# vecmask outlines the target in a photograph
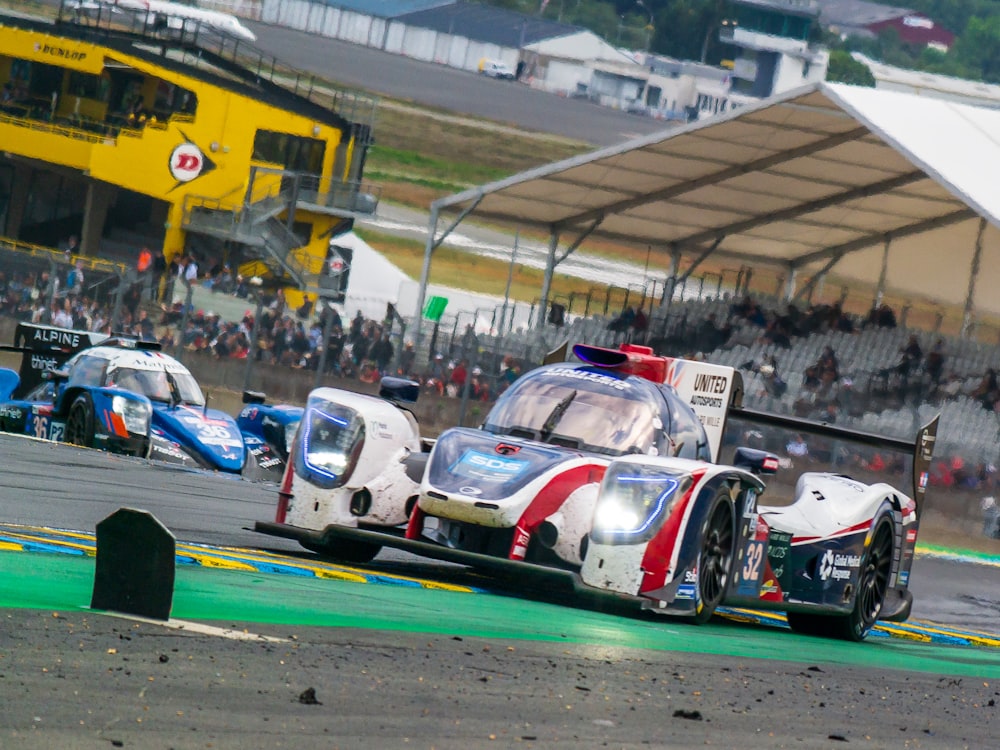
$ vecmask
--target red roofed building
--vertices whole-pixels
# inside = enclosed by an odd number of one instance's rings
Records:
[[[845,38],[851,36],[875,37],[887,29],[892,29],[897,32],[902,42],[916,46],[929,46],[946,52],[954,41],[955,35],[924,14],[908,8],[882,5],[861,0],[822,0],[820,22],[827,28]]]

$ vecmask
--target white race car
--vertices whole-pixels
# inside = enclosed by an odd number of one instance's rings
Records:
[[[364,473],[370,486],[380,479],[379,510],[360,482],[344,481],[354,488],[349,502],[314,486],[298,491],[295,478],[286,485],[275,524],[257,523],[257,530],[298,539],[306,546],[346,560],[372,557],[384,544],[435,558],[551,582],[561,576],[579,591],[633,601],[654,611],[707,620],[721,603],[786,610],[793,629],[861,640],[877,619],[906,619],[912,602],[907,586],[937,420],[926,426],[913,444],[739,408],[743,386],[738,371],[706,363],[656,357],[647,348],[624,345],[619,351],[579,345],[573,348],[576,361],[547,365],[526,373],[499,399],[479,430],[456,428],[443,432],[432,449],[418,492],[399,480],[414,449]],[[836,473],[804,472],[790,482],[781,474],[771,483],[785,487],[787,505],[757,503],[766,486],[761,476],[778,473],[779,457],[763,450],[737,446],[729,463],[719,463],[727,419],[736,415],[762,427],[802,430],[825,439],[903,452],[912,462],[912,497],[879,480],[868,484]],[[380,416],[358,403],[353,423],[340,411],[334,426],[357,433]],[[338,477],[351,475],[350,439],[335,451]],[[299,475],[299,456],[314,452],[299,432],[294,472]],[[420,466],[417,462],[406,477],[411,482]],[[406,519],[405,534],[395,525]]]

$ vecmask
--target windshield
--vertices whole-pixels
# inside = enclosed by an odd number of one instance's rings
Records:
[[[122,367],[109,371],[105,386],[114,387],[145,395],[151,400],[171,403],[172,388],[176,390],[176,398],[181,403],[197,406],[204,406],[204,398],[200,388],[194,378],[187,372],[167,372],[163,370],[141,369]]]
[[[590,369],[560,367],[537,370],[524,376],[502,396],[488,416],[484,429],[492,433],[523,437],[610,455],[657,453],[663,430],[661,415],[663,402],[651,388]]]

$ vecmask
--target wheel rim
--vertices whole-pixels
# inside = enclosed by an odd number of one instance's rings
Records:
[[[871,543],[859,585],[859,611],[866,625],[873,624],[877,619],[887,592],[892,562],[892,536],[890,527],[885,522],[878,527]]]
[[[67,442],[78,445],[82,444],[84,439],[83,433],[84,427],[83,422],[85,421],[80,407],[74,407],[71,411],[66,427],[66,436]]]
[[[698,574],[703,602],[714,603],[720,600],[725,590],[732,553],[733,532],[729,508],[725,502],[719,504],[713,512],[703,542],[700,568]]]

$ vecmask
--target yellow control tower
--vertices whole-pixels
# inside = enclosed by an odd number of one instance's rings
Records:
[[[331,238],[349,229],[357,216],[375,212],[379,192],[361,181],[366,152],[372,140],[376,103],[371,97],[343,90],[293,69],[222,29],[192,20],[168,25],[149,12],[93,1],[63,6],[54,22],[0,10],[0,235],[8,239],[53,246],[70,235],[79,236],[82,254],[125,260],[143,244],[162,249],[168,260],[181,253],[192,254],[203,268],[222,261],[246,275],[258,275],[299,292],[316,290]]]

